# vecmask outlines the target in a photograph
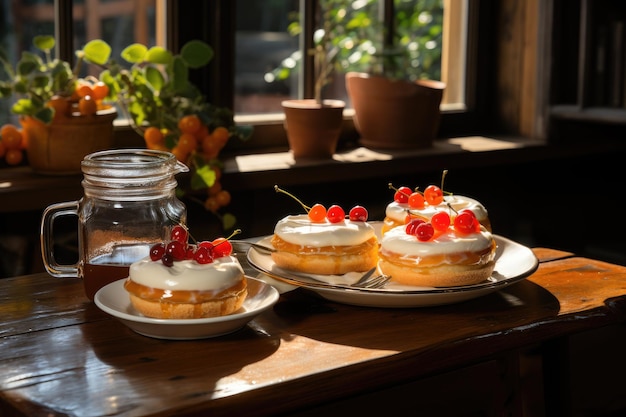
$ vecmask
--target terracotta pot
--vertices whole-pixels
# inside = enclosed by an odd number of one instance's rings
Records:
[[[74,115],[57,120],[47,125],[40,121],[29,117],[22,118],[20,122],[26,135],[27,141],[26,149],[29,163],[33,170],[39,173],[58,175],[77,174],[81,172],[81,162],[86,155],[94,152],[111,148],[113,144],[113,121],[117,115],[115,108],[102,110],[93,116]]]
[[[284,125],[286,130],[290,149],[293,153],[294,158],[329,158],[335,153],[341,131],[343,119],[343,111],[346,103],[340,100],[323,100],[323,106],[310,99],[303,100],[287,100],[282,102],[282,106],[285,113],[285,121]]]
[[[365,146],[375,148],[426,148],[431,146],[439,128],[440,116],[440,106],[445,84],[439,81],[425,80],[410,82],[399,80],[394,80],[362,73],[351,72],[346,74],[346,87],[355,112],[354,120],[355,126],[360,135],[360,143]]]

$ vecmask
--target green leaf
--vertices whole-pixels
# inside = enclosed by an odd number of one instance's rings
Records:
[[[235,216],[233,214],[229,213],[225,213],[222,217],[222,226],[224,230],[229,230],[233,228],[236,224],[237,221]]]
[[[27,115],[31,114],[34,108],[32,101],[30,99],[22,98],[23,99],[18,99],[14,104],[11,109],[12,112],[19,115]]]
[[[33,77],[32,81],[32,85],[36,88],[38,88],[42,89],[48,86],[50,80],[48,76],[44,75],[41,75]]]
[[[156,46],[149,49],[146,56],[146,61],[151,63],[158,64],[169,65],[172,61],[173,58],[171,53],[166,49],[162,47]]]
[[[201,189],[205,188],[210,187],[215,183],[216,179],[216,172],[208,165],[204,165],[204,166],[196,168],[195,175],[194,177],[198,177],[194,185],[194,178],[192,178],[192,189]],[[198,188],[194,187],[198,186]]]
[[[181,50],[180,55],[189,68],[195,69],[202,67],[208,64],[214,56],[214,50],[206,43],[199,40],[193,40],[186,43]]]
[[[161,72],[156,68],[152,66],[147,66],[145,69],[145,77],[155,91],[160,91],[165,83],[164,77]]]
[[[35,36],[33,40],[33,45],[39,49],[43,51],[48,51],[52,50],[55,46],[56,42],[54,37],[50,35],[38,35],[40,36]]]
[[[89,42],[84,46],[83,50],[85,59],[90,62],[99,65],[103,65],[107,63],[110,57],[111,53],[111,47],[105,42],[101,40],[97,39]]]
[[[176,57],[173,62],[172,69],[172,84],[175,91],[185,91],[188,86],[188,68],[187,66],[180,57]]]
[[[11,83],[4,82],[0,82],[0,98],[4,98],[9,97],[12,95],[13,91]]]
[[[54,115],[54,109],[53,109],[49,107],[44,107],[36,112],[33,116],[46,124],[48,124],[52,122]]]
[[[16,69],[18,76],[27,76],[29,75],[43,66],[43,61],[38,56],[27,51],[24,51],[20,59],[17,64]]]
[[[131,64],[141,63],[141,62],[145,61],[145,57],[149,49],[143,44],[136,43],[130,45],[124,49],[121,53],[121,57]]]

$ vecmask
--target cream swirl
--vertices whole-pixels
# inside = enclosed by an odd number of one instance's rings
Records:
[[[231,287],[243,279],[244,273],[240,264],[234,256],[226,256],[215,259],[211,264],[200,264],[192,260],[176,261],[170,268],[159,261],[153,261],[148,257],[139,260],[131,265],[129,275],[131,280],[144,286],[168,291],[221,291]]]
[[[488,217],[488,213],[485,207],[478,201],[469,197],[456,195],[449,195],[444,197],[444,201],[437,206],[427,205],[422,209],[411,209],[412,212],[429,220],[436,212],[443,210],[448,210],[448,204],[457,212],[463,209],[467,209],[471,210],[479,221],[482,221]],[[395,201],[388,204],[386,208],[386,216],[395,221],[402,224],[404,223],[409,207],[408,203],[399,203]]]
[[[479,252],[488,249],[493,243],[493,235],[482,226],[480,233],[474,233],[466,235],[457,234],[452,228],[446,232],[427,242],[421,242],[416,237],[405,232],[405,226],[397,226],[386,232],[383,236],[381,242],[380,253],[387,256],[398,255],[402,258],[414,258],[418,259],[435,255],[469,252]]]
[[[277,222],[274,231],[276,235],[286,242],[297,245],[318,247],[331,246],[348,246],[359,245],[375,236],[375,230],[369,223],[365,222],[345,220],[338,223],[332,223],[327,220],[323,222],[312,222],[307,215],[291,215],[285,217]]]

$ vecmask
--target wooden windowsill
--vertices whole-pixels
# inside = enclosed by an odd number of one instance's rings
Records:
[[[564,158],[626,149],[626,142],[604,142],[596,140],[585,143],[575,144],[550,145],[542,141],[523,138],[472,136],[437,140],[432,148],[417,150],[374,150],[361,147],[338,152],[331,160],[294,160],[290,153],[282,148],[273,152],[242,155],[223,155],[225,165],[222,180],[224,187],[232,191],[263,189],[272,186],[278,181],[284,186],[313,184],[343,180],[364,180],[372,178],[423,172],[529,162],[550,159]],[[52,203],[77,199],[82,196],[81,175],[63,176],[36,175],[28,166],[0,169],[0,212],[12,212],[32,210],[41,210]]]
[[[408,174],[465,168],[480,167],[530,162],[555,158],[564,158],[626,149],[626,142],[605,142],[596,140],[585,143],[552,145],[541,140],[518,137],[501,137],[471,136],[436,140],[432,148],[424,149],[373,150],[361,147],[337,152],[332,159],[322,160],[295,160],[289,152],[283,149],[273,152],[244,155],[233,155],[225,158],[223,185],[230,190],[241,190],[265,188],[270,187],[279,179],[282,185],[303,185],[335,181],[339,179],[348,181]]]

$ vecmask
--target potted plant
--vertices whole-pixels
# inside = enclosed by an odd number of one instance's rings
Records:
[[[85,154],[99,149],[72,150],[92,141],[95,133],[84,130],[94,125],[101,112],[114,113],[107,121],[106,130],[101,125],[95,130],[106,132],[107,141],[98,144],[97,148],[110,148],[112,144],[112,122],[116,110],[113,104],[130,120],[130,125],[143,137],[148,148],[170,151],[191,168],[191,175],[188,186],[179,189],[181,196],[200,203],[220,219],[224,229],[231,229],[236,221],[230,213],[221,214],[220,209],[230,203],[230,194],[221,188],[220,179],[222,165],[218,154],[232,136],[245,140],[251,135],[251,127],[235,125],[231,110],[208,103],[200,92],[189,80],[189,70],[204,67],[212,58],[214,52],[208,44],[195,40],[185,43],[178,55],[158,46],[150,48],[138,43],[127,46],[121,53],[125,66],[111,58],[111,47],[100,39],[90,41],[76,53],[77,60],[73,70],[67,62],[51,58],[50,53],[56,43],[52,36],[39,36],[34,39],[34,45],[44,53],[45,60],[29,52],[24,52],[14,71],[6,58],[0,54],[8,80],[0,81],[0,98],[18,97],[11,111],[19,116],[27,138],[27,154],[31,166],[38,161],[36,142],[49,149],[54,144],[61,149],[57,153],[47,149],[46,161],[55,167],[33,168],[41,172],[80,172],[80,164]],[[98,68],[98,76],[79,77],[80,69],[85,62]],[[51,136],[69,125],[76,125],[74,134],[56,138]],[[83,114],[80,106],[83,101],[98,105],[95,113]],[[72,165],[58,166],[67,153],[73,153]]]
[[[438,130],[440,118],[440,106],[445,84],[428,78],[428,66],[439,61],[435,55],[441,53],[441,14],[432,8],[441,7],[436,3],[423,1],[402,12],[392,16],[404,16],[403,24],[398,24],[394,33],[381,38],[380,33],[368,20],[355,18],[353,22],[362,22],[352,26],[354,36],[363,40],[379,40],[370,42],[355,42],[360,48],[359,52],[360,59],[350,61],[362,66],[358,70],[348,71],[346,75],[346,88],[355,112],[354,119],[355,126],[360,135],[360,143],[371,148],[425,148],[431,146]]]
[[[341,132],[345,102],[341,100],[323,99],[323,88],[331,82],[340,47],[333,35],[337,27],[343,24],[344,15],[338,12],[339,7],[331,7],[342,3],[335,0],[321,0],[319,4],[322,15],[322,27],[316,30],[312,48],[307,52],[313,56],[315,76],[314,99],[301,99],[283,100],[282,105],[285,115],[285,127],[290,149],[296,159],[305,157],[322,158],[329,158],[335,153]],[[298,34],[300,30],[300,23],[294,22],[289,29],[294,34]]]
[[[80,56],[73,70],[68,63],[51,57],[51,51],[55,45],[55,38],[48,36],[36,36],[33,45],[43,53],[44,57],[25,51],[13,70],[5,55],[0,50],[0,61],[5,74],[9,79],[0,81],[0,98],[13,97],[17,98],[11,109],[13,113],[20,116],[29,163],[36,172],[54,174],[80,173],[80,162],[86,154],[111,147],[113,140],[113,122],[117,114],[115,108],[104,101],[107,92],[104,84],[98,84],[96,97],[92,91],[88,96],[79,95],[79,80],[77,76],[84,54]]]

